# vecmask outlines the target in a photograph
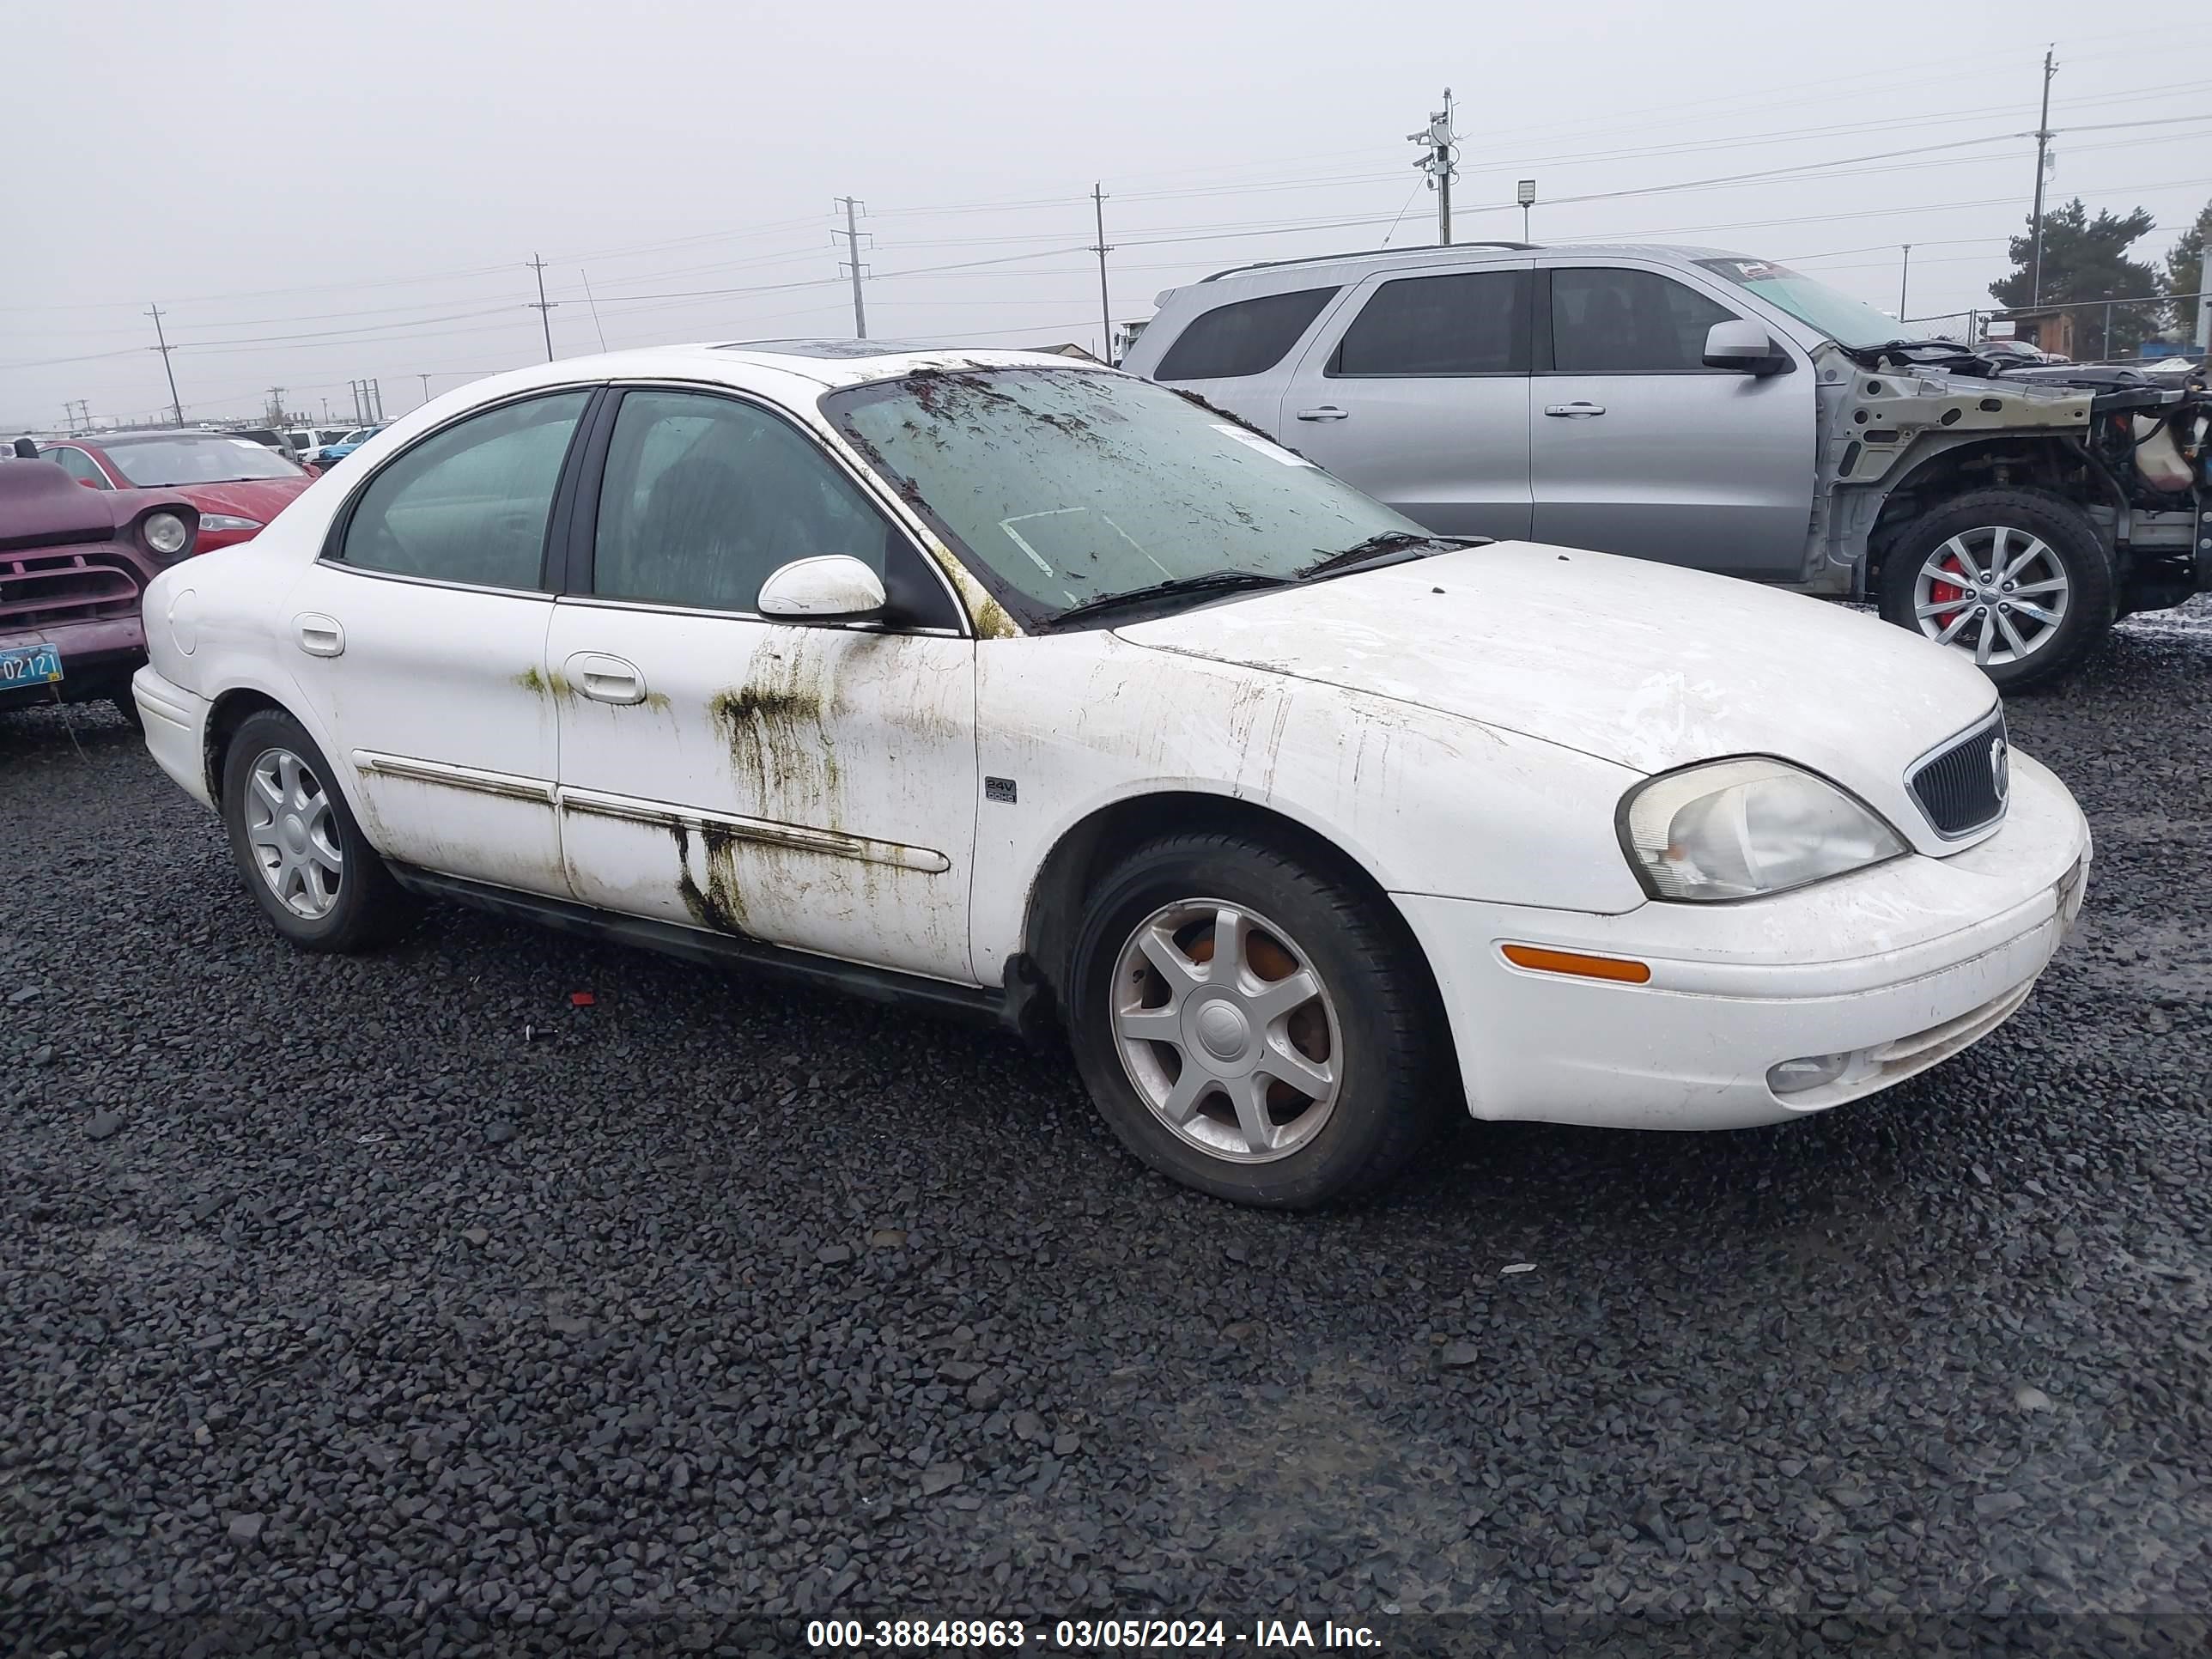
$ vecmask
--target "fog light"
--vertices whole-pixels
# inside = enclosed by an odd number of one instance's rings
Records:
[[[1855,1051],[1796,1058],[1777,1064],[1767,1073],[1767,1083],[1771,1091],[1778,1097],[1804,1092],[1837,1081],[1849,1070],[1856,1056]]]

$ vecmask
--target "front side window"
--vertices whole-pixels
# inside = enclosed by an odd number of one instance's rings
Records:
[[[1036,625],[1076,605],[1222,570],[1290,580],[1320,560],[1380,536],[1421,537],[1419,526],[1257,433],[1170,390],[1131,376],[1093,369],[1018,368],[925,372],[828,393],[822,406],[882,477],[919,511],[1019,620]]]
[[[823,555],[850,555],[884,575],[890,526],[855,485],[805,435],[763,409],[727,398],[676,392],[631,392],[625,396],[611,441],[599,502],[592,588],[601,597],[714,610],[753,611],[760,588],[774,570],[799,559]]]
[[[1619,268],[1558,269],[1551,276],[1551,310],[1554,368],[1562,374],[1711,373],[1703,362],[1706,336],[1714,324],[1737,319],[1729,310],[1677,282],[1653,272]]]
[[[63,447],[46,452],[46,458],[60,464],[72,478],[100,489],[112,489],[113,485],[86,452],[74,447]]]
[[[580,390],[501,406],[451,425],[422,439],[382,468],[362,494],[346,526],[339,560],[348,565],[398,574],[489,587],[529,590],[540,588],[546,528],[565,453],[591,394]]]
[[[1259,297],[1224,305],[1194,318],[1163,356],[1152,378],[1167,381],[1237,378],[1261,374],[1277,366],[1339,289],[1327,287]]]

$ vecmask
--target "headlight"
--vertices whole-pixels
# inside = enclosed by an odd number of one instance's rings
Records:
[[[1868,807],[1826,780],[1775,759],[1748,758],[1713,763],[1649,780],[1625,798],[1620,824],[1624,848],[1647,890],[1661,900],[1711,902],[1779,892],[1881,862],[1908,850],[1895,831]]]
[[[174,513],[157,512],[151,514],[143,522],[142,533],[149,548],[155,553],[165,557],[175,556],[184,550],[189,538],[189,532],[184,520]]]
[[[203,514],[200,519],[200,528],[204,532],[257,531],[263,526],[262,522],[244,517],[233,515]]]

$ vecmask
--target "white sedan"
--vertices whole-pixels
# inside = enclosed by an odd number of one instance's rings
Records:
[[[1066,1036],[1095,1102],[1133,1152],[1188,1186],[1254,1204],[1304,1206],[1386,1181],[1443,1113],[1646,1128],[1734,1128],[1822,1111],[1897,1082],[1982,1037],[2020,1006],[2081,905],[2090,845],[2082,815],[2051,774],[2008,748],[2001,706],[1970,664],[1874,619],[1721,577],[1555,547],[1438,539],[1223,414],[1129,375],[1054,356],[789,342],[673,348],[550,364],[468,386],[392,424],[248,544],[163,572],[145,596],[150,663],[134,683],[150,752],[180,787],[221,813],[244,884],[280,932],[307,949],[354,950],[388,936],[424,895]]]

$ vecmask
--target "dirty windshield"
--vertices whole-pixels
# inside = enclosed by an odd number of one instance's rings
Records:
[[[878,471],[927,519],[1021,622],[1032,625],[1092,600],[1224,573],[1288,580],[1321,559],[1380,536],[1420,533],[1418,526],[1254,431],[1149,382],[1096,370],[1024,368],[927,372],[829,394],[823,406]]]
[[[1771,261],[1735,258],[1713,258],[1697,260],[1698,265],[1736,283],[1820,331],[1846,348],[1861,349],[1888,343],[1910,333],[1896,318],[1811,277]]]

